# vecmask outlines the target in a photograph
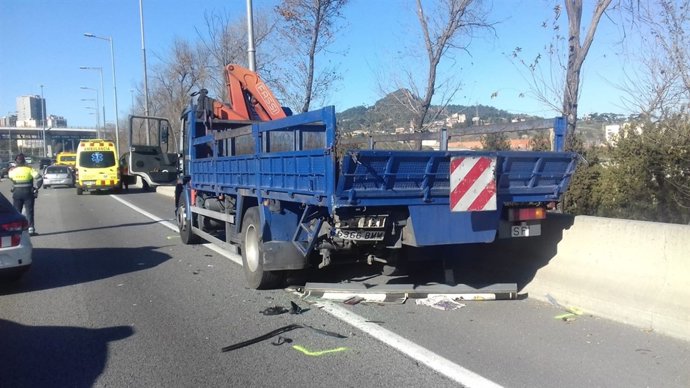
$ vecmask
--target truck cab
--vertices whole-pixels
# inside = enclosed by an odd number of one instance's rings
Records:
[[[172,185],[176,183],[178,159],[177,153],[168,152],[171,129],[169,121],[165,118],[137,116],[132,115],[129,119],[129,139],[128,150],[120,157],[121,171],[125,185],[134,184],[140,179],[144,191],[160,185]]]

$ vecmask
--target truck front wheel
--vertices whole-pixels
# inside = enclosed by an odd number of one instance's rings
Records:
[[[262,233],[258,207],[252,207],[246,211],[243,219],[242,230],[241,249],[244,273],[249,287],[256,289],[266,289],[276,286],[280,280],[280,272],[264,271],[262,257],[263,257],[262,238]]]
[[[187,203],[186,196],[182,195],[178,198],[177,211],[177,215],[178,227],[180,235],[181,241],[186,245],[198,243],[199,241],[199,236],[195,235],[192,229],[193,222],[191,218],[187,218]]]

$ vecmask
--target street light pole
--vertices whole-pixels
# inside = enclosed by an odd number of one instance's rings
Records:
[[[103,132],[105,135],[106,125],[105,102],[104,92],[103,73],[103,68],[101,67],[94,67],[80,66],[80,69],[89,70],[98,70],[100,75],[101,89],[101,98],[103,125]]]
[[[42,120],[42,124],[43,152],[43,157],[47,156],[46,155],[46,148],[45,127],[45,123],[46,119],[45,114],[45,102],[43,90],[44,86],[43,84],[40,85],[41,91],[41,98]]]
[[[79,88],[85,90],[91,90],[95,91],[96,99],[80,99],[83,101],[95,101],[96,103],[96,107],[97,125],[96,130],[97,128],[97,137],[101,139],[100,128],[100,117],[98,109],[100,104],[99,105],[98,93],[98,89],[83,86]]]
[[[139,0],[140,16],[140,20],[141,42],[143,58],[144,85],[144,99],[145,103],[144,110],[144,115],[148,117],[149,115],[148,83],[147,78],[147,71],[146,54],[144,32],[143,0]],[[150,146],[150,135],[149,120],[145,120],[146,136],[146,144]]]
[[[118,105],[117,94],[115,65],[114,54],[113,41],[112,37],[103,37],[97,36],[91,33],[84,33],[85,37],[95,38],[108,41],[110,43],[111,57],[112,68],[113,78],[114,100],[115,110],[115,142],[116,152],[119,156],[119,128]]]

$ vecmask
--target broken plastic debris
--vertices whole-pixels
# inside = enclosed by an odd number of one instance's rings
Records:
[[[346,347],[339,347],[337,348],[318,351],[311,351],[299,345],[293,345],[292,348],[306,355],[311,356],[321,356],[332,353],[341,352],[349,349]]]
[[[566,321],[566,322],[574,320],[578,316],[583,315],[583,310],[577,307],[571,306],[565,306],[559,303],[554,297],[549,294],[545,294],[546,298],[552,305],[565,311],[567,314],[561,314],[554,317],[554,319],[560,319]]]
[[[424,305],[444,311],[453,310],[465,307],[465,304],[457,302],[457,301],[447,295],[430,295],[426,298],[422,299],[417,299],[416,302],[417,305]]]
[[[291,305],[290,314],[301,314],[305,312],[309,311],[309,309],[304,309],[302,308],[298,305],[295,302],[291,301]]]
[[[365,300],[363,297],[358,296],[354,296],[352,297],[347,299],[343,301],[344,304],[353,305],[355,305]]]
[[[294,341],[291,339],[286,337],[280,336],[278,336],[277,340],[273,342],[271,342],[272,345],[277,346],[283,345],[283,344],[287,343],[291,343]]]
[[[278,315],[286,313],[290,310],[282,306],[272,306],[274,307],[269,307],[259,312],[262,314],[268,316]]]

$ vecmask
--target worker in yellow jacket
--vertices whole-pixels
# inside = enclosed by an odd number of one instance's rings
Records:
[[[35,199],[38,194],[38,190],[42,184],[42,176],[32,167],[26,164],[26,159],[24,155],[20,153],[15,158],[16,166],[9,171],[8,176],[13,183],[12,191],[13,195],[13,204],[20,213],[26,205],[26,214],[29,224],[28,234],[35,235],[36,231],[34,221],[34,207]]]

